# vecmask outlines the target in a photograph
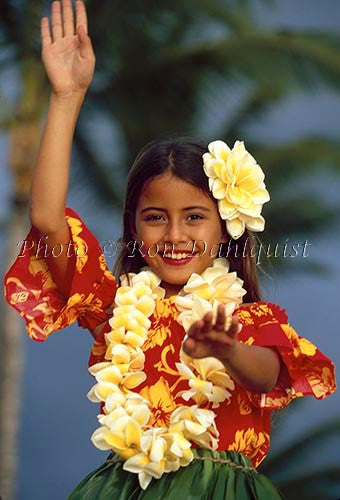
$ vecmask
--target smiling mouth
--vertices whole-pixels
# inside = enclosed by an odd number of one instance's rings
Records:
[[[168,254],[164,254],[162,257],[164,261],[165,262],[172,265],[181,265],[185,264],[189,262],[196,256],[197,256],[197,253],[192,253],[188,254],[183,252],[184,253]]]

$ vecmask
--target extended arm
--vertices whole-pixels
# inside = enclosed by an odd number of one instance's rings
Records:
[[[202,320],[195,322],[189,330],[187,339],[183,346],[184,351],[190,356],[196,358],[201,358],[211,356],[218,358],[224,365],[231,376],[242,386],[248,390],[259,392],[269,392],[275,385],[279,375],[280,369],[280,359],[278,353],[270,348],[249,345],[243,344],[237,340],[237,335],[240,330],[240,325],[237,318],[233,318],[231,325],[227,331],[225,329],[225,315],[224,306],[220,304],[219,307],[215,325],[212,324],[212,313],[207,313]]]
[[[271,349],[266,347],[254,346],[243,344],[237,341],[233,349],[227,359],[222,358],[221,360],[225,366],[228,372],[240,385],[249,390],[262,393],[269,392],[276,384],[280,370],[280,359],[278,353]]]
[[[65,208],[68,186],[71,150],[73,137],[76,123],[87,89],[92,80],[95,61],[90,39],[87,35],[87,22],[84,4],[80,1],[76,1],[76,33],[75,31],[71,0],[62,0],[63,13],[60,2],[52,2],[51,28],[47,17],[41,20],[42,57],[52,88],[47,117],[42,137],[32,182],[30,209],[31,223],[45,236],[49,250],[56,244],[61,244],[65,250],[70,238],[69,228],[65,220]],[[63,278],[68,266],[72,267],[73,263],[64,251],[59,257],[49,257],[49,264],[55,280],[60,290],[67,294],[69,285]]]

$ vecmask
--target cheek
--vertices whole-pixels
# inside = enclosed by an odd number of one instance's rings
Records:
[[[216,243],[226,242],[227,241],[227,237],[226,235],[221,229],[220,225],[214,231],[210,233],[211,242]]]
[[[150,247],[158,243],[160,238],[159,231],[158,231],[154,228],[149,228],[151,227],[146,228],[143,224],[138,225],[138,223],[136,229],[136,234],[138,241],[143,242],[143,247]]]

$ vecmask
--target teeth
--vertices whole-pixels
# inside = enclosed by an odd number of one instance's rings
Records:
[[[169,258],[175,260],[179,260],[184,259],[188,257],[192,256],[192,254],[180,253],[176,254],[165,254],[164,257]]]

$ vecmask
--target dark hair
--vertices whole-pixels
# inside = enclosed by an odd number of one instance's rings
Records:
[[[152,142],[143,147],[136,157],[128,176],[123,218],[123,234],[120,239],[121,247],[113,271],[117,277],[128,272],[138,272],[146,264],[141,254],[137,251],[131,258],[131,250],[128,246],[134,239],[130,228],[134,223],[137,206],[140,195],[146,183],[158,176],[168,172],[184,181],[188,182],[201,190],[211,198],[217,207],[217,203],[210,191],[207,177],[203,169],[202,155],[208,151],[207,144],[199,142],[189,138],[178,138]],[[228,258],[231,271],[236,271],[238,276],[244,281],[244,287],[247,291],[243,302],[252,302],[261,300],[256,265],[256,258],[253,252],[248,252],[248,244],[255,239],[251,232],[246,230],[242,236],[237,240],[230,239],[228,243],[221,245],[219,255]],[[222,232],[226,233],[225,222],[221,219]],[[237,251],[241,248],[243,249],[241,254]]]

